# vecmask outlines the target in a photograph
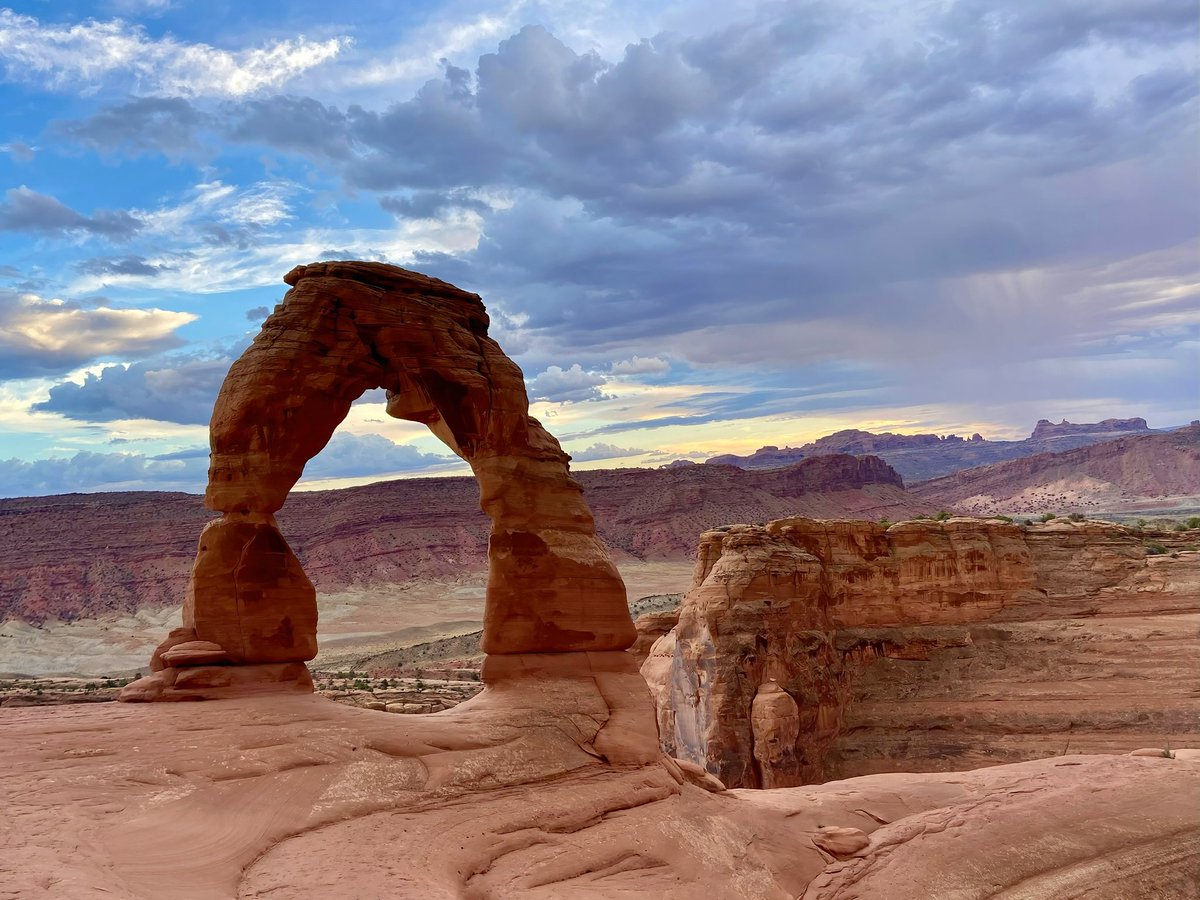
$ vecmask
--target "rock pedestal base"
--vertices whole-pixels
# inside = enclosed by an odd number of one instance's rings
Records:
[[[293,662],[231,666],[195,666],[176,668],[168,667],[130,683],[121,692],[119,700],[123,702],[189,701],[224,699],[279,693],[312,693],[314,689],[312,678],[304,663]]]

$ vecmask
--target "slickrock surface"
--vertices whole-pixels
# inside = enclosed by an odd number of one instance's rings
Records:
[[[1184,898],[1196,896],[1200,763],[1182,758],[1070,756],[954,774],[881,775],[801,788],[711,793],[691,784],[670,764],[598,749],[611,714],[596,682],[541,670],[516,692],[488,692],[444,714],[408,717],[355,709],[312,696],[248,698],[206,704],[92,705],[0,713],[0,897],[24,900],[320,898],[635,898],[949,900],[953,898]]]
[[[887,528],[873,523],[792,518],[760,526],[734,526],[702,535],[692,589],[685,595],[676,627],[655,642],[642,669],[656,697],[662,739],[667,753],[702,764],[731,787],[798,784],[878,772],[957,770],[1071,752],[1111,752],[1200,742],[1200,698],[1196,683],[1200,613],[1200,552],[1146,556],[1144,537],[1116,525],[1059,521],[1030,527],[966,518],[898,523]],[[662,631],[662,623],[647,620],[645,629]]]
[[[1200,504],[1200,425],[1191,425],[1168,433],[1131,436],[1061,453],[1043,454],[960,472],[914,485],[911,489],[933,503],[973,514],[1003,512],[1008,514],[1097,510],[1115,511],[1178,506],[1190,507]]]

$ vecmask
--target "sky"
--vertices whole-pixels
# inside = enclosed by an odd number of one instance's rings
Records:
[[[281,277],[296,264],[342,258],[381,260],[430,274],[482,295],[492,317],[492,334],[524,370],[533,409],[581,467],[647,464],[805,442],[843,428],[1025,437],[1039,418],[1085,421],[1137,415],[1162,428],[1200,417],[1200,157],[1195,0],[862,0],[765,2],[606,0],[241,3],[230,0],[30,0],[0,9],[0,496],[129,489],[202,490],[207,466],[207,421],[224,373],[286,290]],[[367,394],[304,473],[308,488],[466,471],[424,427],[387,418],[377,394]]]

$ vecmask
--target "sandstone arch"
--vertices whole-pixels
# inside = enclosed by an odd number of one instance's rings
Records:
[[[294,268],[283,280],[292,287],[246,352],[233,364],[221,388],[210,425],[211,462],[205,505],[223,514],[204,528],[184,609],[184,626],[159,647],[151,664],[155,674],[129,686],[122,699],[140,700],[219,695],[225,690],[312,689],[304,662],[316,655],[316,593],[273,521],[306,463],[323,448],[356,399],[369,388],[386,388],[389,415],[423,423],[471,466],[480,485],[482,507],[492,520],[483,649],[490,655],[625,650],[635,639],[622,580],[595,533],[593,520],[559,444],[529,413],[522,372],[487,334],[489,318],[479,297],[418,273],[379,263],[327,262]]]

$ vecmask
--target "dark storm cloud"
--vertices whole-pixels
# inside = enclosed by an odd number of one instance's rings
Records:
[[[41,194],[24,186],[7,190],[5,200],[0,203],[0,230],[33,232],[51,236],[62,236],[74,233],[87,233],[118,241],[129,239],[144,227],[144,222],[125,211],[98,210],[91,216],[86,216],[70,208],[52,196]]]
[[[141,418],[186,424],[207,424],[220,386],[233,358],[203,359],[184,357],[136,363],[127,367],[118,365],[105,367],[99,374],[89,373],[82,384],[65,382],[51,388],[48,399],[33,406],[34,410],[58,413],[70,419],[96,422],[135,418]]]

